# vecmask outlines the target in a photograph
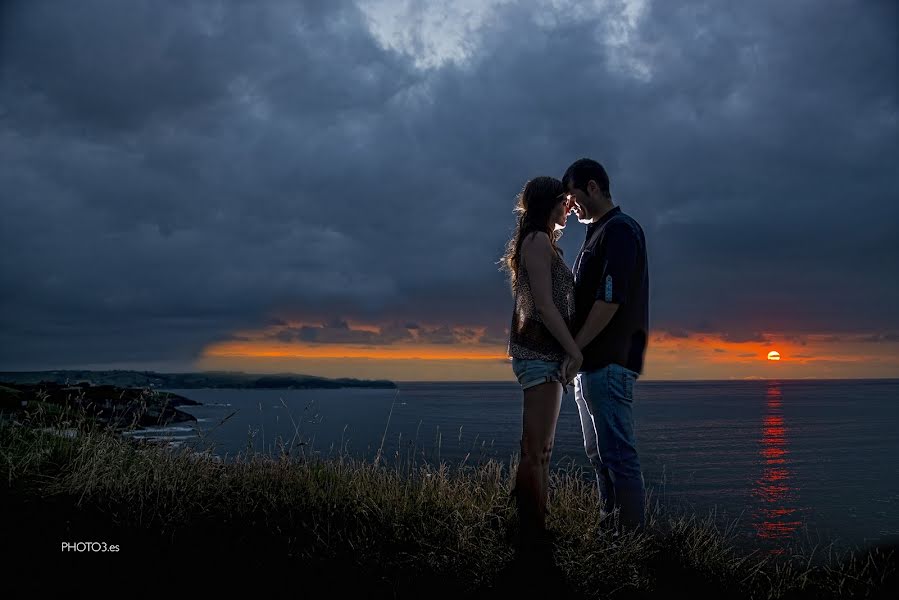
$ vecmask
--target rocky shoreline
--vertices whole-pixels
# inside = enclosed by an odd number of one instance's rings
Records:
[[[87,382],[82,382],[76,385],[64,385],[53,382],[42,382],[38,384],[28,384],[0,382],[0,410],[6,418],[16,419],[49,417],[55,420],[67,412],[83,416],[118,432],[169,425],[182,422],[196,422],[196,417],[176,408],[180,406],[200,405],[201,403],[173,393],[144,388],[123,388],[110,385],[93,385]]]

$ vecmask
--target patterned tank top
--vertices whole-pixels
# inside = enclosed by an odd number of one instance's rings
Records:
[[[536,309],[526,269],[521,263],[515,291],[515,300],[508,347],[508,355],[513,358],[552,361],[562,361],[567,354],[555,337],[546,326]],[[553,302],[570,330],[574,319],[575,304],[574,295],[574,277],[572,272],[559,254],[554,251],[551,267]]]

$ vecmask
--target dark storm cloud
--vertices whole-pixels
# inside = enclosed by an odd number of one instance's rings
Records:
[[[620,47],[610,43],[620,31],[625,6],[614,2],[594,15],[507,4],[481,25],[470,60],[421,70],[411,56],[382,47],[370,32],[366,15],[352,3],[91,2],[5,2],[0,22],[0,186],[2,197],[0,276],[0,365],[11,369],[172,357],[188,361],[206,344],[232,338],[232,331],[289,325],[292,318],[324,325],[279,333],[289,338],[337,341],[341,334],[382,344],[413,329],[397,325],[381,335],[331,326],[338,315],[354,320],[422,326],[419,337],[438,344],[478,338],[474,328],[487,327],[479,342],[504,343],[512,299],[496,264],[512,226],[514,196],[530,176],[561,173],[572,160],[587,154],[607,164],[615,200],[644,225],[650,250],[653,327],[674,335],[723,332],[730,340],[760,340],[766,331],[894,331],[899,328],[897,271],[899,122],[895,2],[760,2],[724,7],[718,3],[650,3]],[[571,220],[561,243],[571,263],[583,238],[582,226]]]
[[[882,334],[877,334],[865,337],[862,341],[874,343],[892,343],[899,342],[899,333],[886,333]]]
[[[668,329],[666,332],[670,337],[675,338],[684,339],[690,337],[690,332],[680,329]]]
[[[287,343],[298,342],[309,344],[357,344],[373,346],[380,346],[403,343],[490,345],[502,344],[507,340],[508,330],[492,330],[488,328],[484,331],[464,327],[452,328],[448,326],[426,327],[415,324],[389,323],[380,326],[377,331],[352,326],[347,321],[337,318],[320,325],[305,325],[293,327],[283,323],[264,335],[255,338],[239,335],[231,336],[229,340],[240,341],[274,341]]]
[[[736,332],[731,329],[727,329],[721,336],[722,340],[733,343],[758,342],[768,342],[769,340],[766,336],[756,333],[750,333]]]
[[[479,343],[490,345],[503,345],[507,344],[509,337],[509,327],[493,326],[488,326],[483,334],[480,338]]]
[[[320,326],[304,326],[297,328],[287,328],[279,331],[273,336],[278,340],[286,342],[296,341],[331,344],[390,344],[400,341],[411,341],[413,338],[407,329],[398,325],[392,325],[384,327],[378,332],[352,328],[347,322],[338,319]]]

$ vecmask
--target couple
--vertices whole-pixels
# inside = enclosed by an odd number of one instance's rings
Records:
[[[523,542],[546,541],[545,521],[550,461],[562,395],[573,381],[586,452],[596,472],[602,523],[616,522],[623,527],[642,528],[644,523],[644,484],[636,448],[632,410],[634,382],[642,371],[648,331],[648,270],[644,234],[639,224],[612,202],[607,172],[599,162],[582,158],[568,168],[561,181],[551,177],[537,177],[527,182],[517,199],[518,222],[501,264],[509,273],[515,301],[508,348],[515,374],[523,390],[523,418],[520,459],[513,493],[518,507]],[[572,210],[586,227],[586,238],[571,270],[566,264],[556,243]]]

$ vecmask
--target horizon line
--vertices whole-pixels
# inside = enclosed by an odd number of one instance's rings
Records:
[[[248,375],[289,375],[330,380],[348,379],[375,382],[384,381],[397,384],[436,383],[518,384],[514,378],[481,380],[477,379],[429,380],[412,380],[392,379],[384,377],[376,378],[362,378],[350,376],[332,377],[307,373],[284,371],[265,373],[258,373],[236,370],[202,370],[180,371],[156,371],[151,369],[93,368],[73,368],[21,370],[1,370],[0,374],[11,373],[39,373],[57,371],[121,371],[152,372],[160,374],[178,375],[197,374],[215,374],[230,373]],[[755,376],[726,378],[690,378],[672,379],[638,378],[637,381],[656,383],[699,382],[737,382],[760,381],[899,381],[899,375],[890,377],[761,377]]]
[[[719,379],[646,379],[638,378],[637,381],[657,383],[702,382],[740,382],[763,381],[899,381],[899,376],[895,377],[856,377],[850,378],[844,377],[834,378],[816,377],[794,378],[765,378],[759,377],[741,378]],[[482,383],[505,384],[517,384],[516,380],[398,380],[389,380],[395,383]]]

